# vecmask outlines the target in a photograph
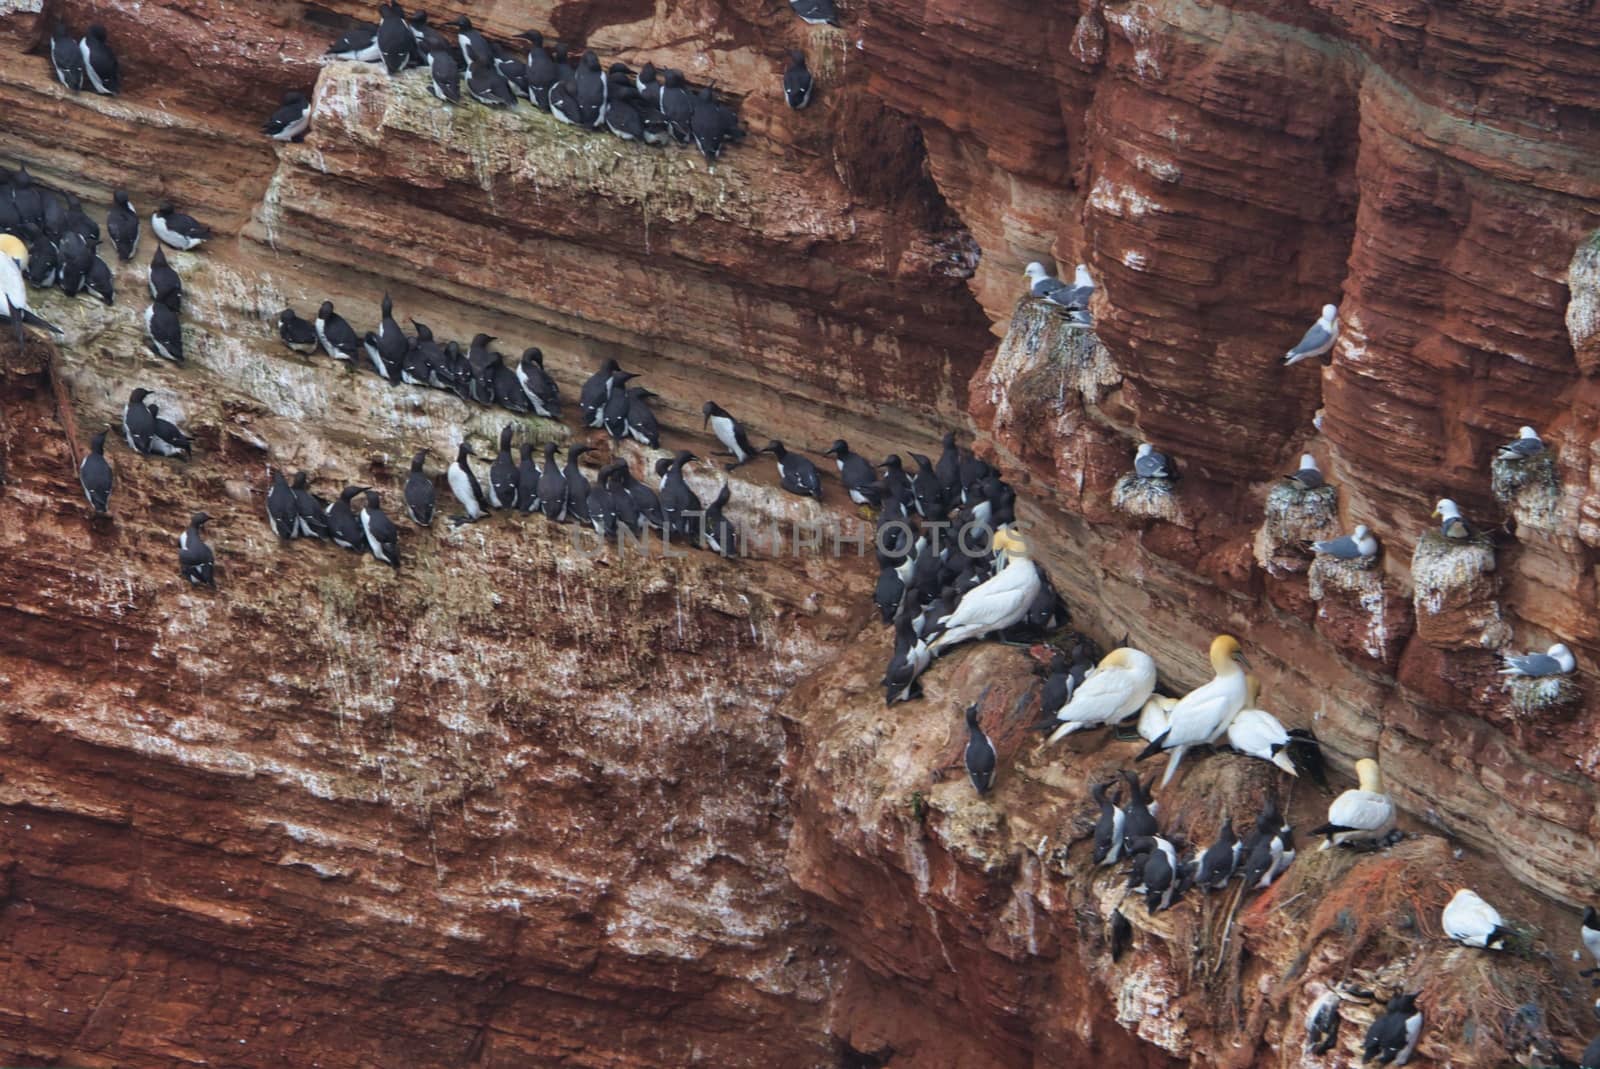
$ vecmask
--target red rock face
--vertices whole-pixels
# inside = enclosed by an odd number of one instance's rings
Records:
[[[1493,649],[1568,642],[1585,672],[1600,656],[1594,585],[1600,506],[1590,475],[1600,280],[1591,234],[1600,224],[1599,24],[1578,5],[1080,3],[850,3],[840,30],[802,26],[780,5],[604,2],[429,10],[504,37],[533,25],[621,60],[677,67],[735,99],[750,136],[712,169],[692,151],[646,152],[532,117],[439,106],[420,83],[317,57],[366,7],[119,3],[0,15],[0,153],[101,207],[123,185],[144,212],[170,196],[222,235],[177,263],[188,288],[189,367],[152,366],[139,355],[144,260],[119,272],[116,309],[50,304],[69,337],[46,371],[37,345],[0,363],[0,541],[0,1061],[93,1065],[1055,1066],[1297,1066],[1303,1013],[1317,992],[1348,974],[1385,988],[1460,971],[1433,932],[1441,882],[1470,883],[1542,938],[1560,964],[1498,958],[1494,990],[1542,1007],[1538,1025],[1432,979],[1423,1059],[1468,1066],[1581,1049],[1569,905],[1594,897],[1595,704],[1532,717],[1509,706]],[[1086,788],[1131,761],[1136,745],[1086,737],[1050,751],[1034,746],[1023,658],[993,645],[936,666],[925,702],[884,712],[874,689],[889,640],[866,616],[867,562],[585,561],[540,522],[406,534],[406,571],[272,538],[259,519],[269,464],[395,491],[413,448],[492,443],[503,418],[283,353],[267,320],[287,302],[307,313],[326,297],[365,330],[384,291],[443,338],[493,332],[507,352],[538,343],[569,397],[599,359],[615,355],[659,392],[668,442],[707,451],[698,405],[713,398],[770,436],[815,453],[841,435],[864,454],[932,450],[944,428],[966,424],[1019,489],[1035,550],[1089,633],[1151,651],[1173,691],[1199,682],[1211,633],[1242,636],[1274,713],[1318,734],[1335,768],[1377,754],[1414,838],[1378,858],[1314,854],[1235,914],[1217,900],[1150,917],[1131,905],[1135,949],[1113,966],[1103,932],[1123,881],[1088,867]],[[187,467],[114,451],[114,522],[84,519],[73,465],[135,384],[149,386],[200,442]],[[1334,529],[1367,523],[1384,545],[1376,568],[1346,575],[1310,563],[1295,531],[1264,523],[1265,494],[1307,449],[1337,486]],[[1171,825],[1200,846],[1225,808],[1242,829],[1272,785],[1259,761],[1201,757],[1161,800]],[[60,91],[36,49],[56,16],[108,25],[129,89],[113,101]],[[1099,283],[1092,339],[1020,297],[1024,263],[1087,264]],[[1493,569],[1417,566],[1417,541],[1442,495],[1494,534]],[[979,801],[960,775],[959,709],[993,683],[983,718],[1003,757],[1000,787]],[[173,541],[190,508],[215,514],[222,591],[194,594],[173,573]],[[834,487],[823,511],[779,499],[765,462],[734,476],[737,520],[854,519]],[[1134,512],[1114,492],[1140,439],[1174,454],[1185,476],[1171,500]],[[1498,494],[1489,458],[1525,422],[1554,445],[1554,479]],[[255,127],[288,88],[314,93],[315,124],[302,146],[268,144]],[[1282,355],[1328,301],[1341,306],[1342,337],[1328,360],[1282,369]],[[787,47],[805,48],[821,88],[806,113],[784,108],[777,85]],[[1295,784],[1296,827],[1320,822],[1327,795]],[[519,433],[565,441],[577,432],[530,419]],[[1347,1058],[1371,1009],[1347,1012]],[[1440,832],[1483,852],[1458,861]]]

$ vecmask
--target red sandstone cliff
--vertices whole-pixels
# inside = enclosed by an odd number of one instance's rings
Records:
[[[152,366],[138,345],[139,270],[121,271],[116,309],[50,307],[70,330],[52,375],[12,354],[1,376],[0,605],[0,1057],[85,1065],[1083,1065],[1300,1065],[1298,1023],[1321,984],[1456,975],[1433,986],[1425,1060],[1491,1066],[1552,1038],[1576,1051],[1584,996],[1569,973],[1577,904],[1595,892],[1596,706],[1531,720],[1512,715],[1480,637],[1486,620],[1521,649],[1562,638],[1595,667],[1596,498],[1589,472],[1600,276],[1589,235],[1600,227],[1600,27],[1589,10],[1554,3],[1078,4],[864,2],[836,30],[804,27],[782,5],[573,3],[470,10],[491,33],[543,26],[623,59],[674,65],[735,95],[751,136],[713,171],[690,152],[645,153],[533,118],[441,109],[419,84],[316,58],[358,6],[113,3],[0,15],[0,154],[102,206],[119,183],[143,209],[171,195],[226,236],[177,262],[190,291],[191,366]],[[1087,871],[1085,783],[1131,758],[1129,745],[1085,739],[1058,754],[1023,741],[1023,655],[991,646],[938,665],[925,702],[885,713],[872,686],[888,641],[866,615],[866,563],[573,562],[559,533],[514,522],[411,538],[403,576],[311,546],[277,547],[258,517],[269,462],[389,486],[419,443],[446,451],[460,427],[487,443],[500,421],[433,392],[401,403],[376,381],[283,353],[264,317],[328,297],[364,322],[382,291],[440,333],[542,345],[565,387],[613,352],[661,392],[669,438],[689,441],[707,396],[789,443],[816,451],[841,434],[869,453],[927,447],[958,421],[993,443],[1080,626],[1106,640],[1130,632],[1178,688],[1200,679],[1204,638],[1222,628],[1245,636],[1279,716],[1317,731],[1338,767],[1376,751],[1418,836],[1383,858],[1311,857],[1228,927],[1220,901],[1144,919],[1131,957],[1112,967],[1100,931],[1116,894]],[[1385,542],[1382,571],[1349,583],[1314,573],[1262,523],[1268,484],[1308,447],[1339,486],[1339,525],[1368,522]],[[187,469],[118,454],[114,524],[84,519],[72,459],[136,383],[154,387],[201,442]],[[1440,874],[1474,883],[1538,932],[1534,956],[1485,964],[1433,941]],[[1433,500],[1448,493],[1488,526],[1510,518],[1490,575],[1447,591],[1409,567]],[[124,97],[67,96],[29,49],[55,14],[107,23],[127,70]],[[1070,342],[1039,308],[1016,305],[1023,263],[1090,264],[1102,347]],[[1111,508],[1110,489],[1140,437],[1172,451],[1186,470],[1178,522],[1136,523]],[[1214,757],[1177,782],[1168,809],[1194,840],[1210,837],[1220,797],[1242,821],[1265,789],[1259,769]],[[1555,443],[1554,497],[1502,506],[1490,493],[1489,454],[1526,421]],[[1005,758],[999,791],[979,802],[959,776],[955,708],[995,681],[986,714]],[[179,588],[170,543],[190,506],[213,511],[224,589],[213,598]],[[303,146],[274,146],[254,131],[281,91],[315,84],[316,119]],[[1322,302],[1340,303],[1346,331],[1327,368],[1276,366]],[[789,113],[776,88],[783,48],[805,46],[823,88],[811,111]],[[762,465],[740,473],[737,517],[797,516]],[[1295,818],[1315,821],[1326,797],[1298,785]]]

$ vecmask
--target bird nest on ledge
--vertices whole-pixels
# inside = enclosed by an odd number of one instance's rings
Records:
[[[1559,482],[1553,455],[1547,451],[1526,459],[1504,459],[1497,456],[1491,461],[1491,490],[1497,501],[1515,516],[1520,524],[1547,528],[1553,524],[1559,496]]]
[[[1581,706],[1583,698],[1582,689],[1571,675],[1556,675],[1534,678],[1513,676],[1507,679],[1511,711],[1520,718],[1532,718],[1551,713],[1570,711]]]
[[[1492,539],[1480,533],[1463,540],[1448,539],[1436,530],[1429,529],[1422,534],[1417,543],[1411,566],[1413,582],[1419,598],[1472,586],[1480,576],[1495,572],[1495,557]]]
[[[1161,520],[1178,525],[1181,519],[1181,507],[1170,479],[1146,478],[1131,472],[1121,477],[1115,485],[1112,495],[1112,507],[1125,515],[1142,520]]]
[[[1301,490],[1285,480],[1272,487],[1266,497],[1262,524],[1257,533],[1255,551],[1258,562],[1277,573],[1303,573],[1312,561],[1311,541],[1337,536],[1337,490],[1327,486],[1311,490]]]

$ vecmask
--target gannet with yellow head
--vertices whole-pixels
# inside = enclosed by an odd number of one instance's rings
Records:
[[[1225,634],[1216,636],[1211,645],[1209,654],[1214,673],[1213,679],[1185,696],[1171,709],[1167,731],[1148,746],[1138,757],[1143,759],[1163,750],[1172,754],[1161,783],[1163,787],[1170,782],[1188,747],[1213,742],[1222,736],[1235,714],[1245,706],[1248,696],[1247,678],[1241,664],[1248,667],[1237,638]]]
[[[1085,679],[1056,717],[1060,724],[1046,741],[1053,743],[1078,730],[1117,722],[1139,711],[1151,696],[1155,686],[1157,673],[1155,662],[1146,653],[1127,647],[1110,651],[1099,663],[1095,671]]]
[[[1006,526],[993,535],[992,545],[1001,563],[1000,570],[965,594],[950,615],[943,621],[940,633],[929,641],[927,648],[936,655],[962,642],[1011,627],[1022,620],[1042,585],[1041,574],[1029,555],[1029,546],[1022,536]]]
[[[1395,804],[1384,791],[1382,775],[1377,761],[1365,757],[1356,763],[1358,787],[1344,791],[1329,806],[1327,823],[1312,830],[1312,834],[1328,837],[1318,849],[1325,850],[1334,844],[1376,842],[1384,839],[1395,826]]]
[[[28,252],[25,244],[13,234],[0,234],[0,321],[11,321],[19,351],[24,347],[24,326],[42,327],[60,336],[63,332],[32,312],[28,307],[26,286],[23,273],[28,261]]]

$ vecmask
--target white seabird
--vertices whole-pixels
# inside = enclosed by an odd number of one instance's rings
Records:
[[[1134,466],[1136,475],[1142,478],[1153,479],[1169,479],[1173,477],[1173,468],[1169,457],[1155,450],[1151,444],[1147,442],[1139,445],[1136,451]]]
[[[1320,318],[1311,326],[1298,344],[1286,352],[1283,367],[1291,366],[1302,361],[1322,356],[1331,350],[1337,338],[1339,329],[1338,308],[1334,304],[1323,305]]]
[[[1462,516],[1457,505],[1453,500],[1446,498],[1439,501],[1433,514],[1434,518],[1440,518],[1440,534],[1447,539],[1458,541],[1469,539],[1473,532]]]
[[[1139,710],[1151,696],[1156,683],[1157,669],[1152,657],[1140,651],[1126,647],[1111,651],[1103,658],[1093,673],[1078,686],[1071,699],[1056,715],[1060,725],[1048,738],[1047,743],[1053,743],[1081,729],[1117,722]]]
[[[1369,558],[1376,555],[1379,547],[1378,542],[1365,525],[1358,525],[1352,534],[1335,539],[1317,541],[1313,542],[1311,548],[1317,553],[1326,555],[1339,560],[1352,560],[1360,558]]]
[[[1294,777],[1299,773],[1291,761],[1288,751],[1290,736],[1279,720],[1271,713],[1257,707],[1260,685],[1253,675],[1247,678],[1248,697],[1245,708],[1239,711],[1228,724],[1226,735],[1230,746],[1238,752],[1269,762]]]
[[[1498,459],[1507,460],[1525,460],[1545,452],[1547,447],[1533,427],[1524,425],[1519,431],[1519,438],[1498,448],[1497,455]]]
[[[954,611],[942,622],[943,629],[928,645],[929,652],[936,654],[969,639],[1010,627],[1022,620],[1042,585],[1041,573],[1029,557],[1026,541],[1008,527],[1003,527],[993,535],[992,547],[1005,558],[1003,568],[962,596]]]
[[[1442,924],[1445,934],[1453,940],[1464,945],[1486,949],[1502,949],[1510,932],[1498,911],[1471,889],[1460,888],[1442,912]]]
[[[1182,698],[1170,711],[1168,730],[1138,755],[1141,759],[1162,751],[1169,751],[1171,756],[1161,782],[1163,787],[1171,780],[1188,747],[1213,743],[1222,737],[1235,714],[1244,707],[1248,697],[1248,682],[1241,664],[1248,667],[1237,639],[1229,635],[1218,635],[1211,644],[1209,655],[1214,672],[1213,679]]]
[[[1323,474],[1314,456],[1309,453],[1301,455],[1299,467],[1295,472],[1284,477],[1299,490],[1306,491],[1318,489],[1325,485]]]
[[[1311,834],[1328,836],[1318,850],[1325,850],[1336,844],[1380,841],[1394,828],[1395,808],[1393,801],[1384,791],[1381,771],[1377,762],[1370,758],[1364,758],[1355,763],[1359,786],[1342,792],[1329,806],[1327,823],[1312,830]]]
[[[1540,678],[1573,673],[1576,667],[1575,658],[1563,643],[1555,643],[1544,653],[1510,654],[1503,657],[1505,668],[1501,671],[1501,675],[1536,678]]]

